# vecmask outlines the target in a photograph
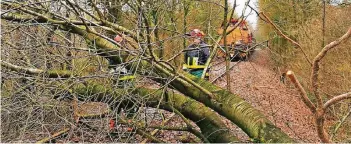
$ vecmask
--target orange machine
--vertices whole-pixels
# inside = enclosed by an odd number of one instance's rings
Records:
[[[231,33],[226,36],[227,44],[229,48],[230,55],[232,60],[237,59],[245,59],[247,58],[249,54],[253,49],[249,48],[252,46],[253,40],[252,34],[247,25],[246,21],[242,21],[235,29],[235,23],[236,25],[239,21],[235,19],[231,19],[229,27],[227,28],[227,32],[232,31]],[[219,51],[218,49],[218,56],[221,57],[225,57],[225,51],[224,49],[220,49]],[[223,31],[223,27],[218,30],[218,34],[222,35]],[[223,37],[219,44],[223,46],[224,46],[224,39]]]

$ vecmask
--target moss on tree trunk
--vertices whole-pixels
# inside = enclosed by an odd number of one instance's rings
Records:
[[[189,78],[198,84],[205,89],[210,91],[214,97],[210,98],[207,94],[190,84],[181,79],[177,79],[171,82],[172,86],[185,95],[194,98],[194,99],[203,103],[207,106],[211,108],[223,116],[227,118],[237,125],[244,131],[252,138],[261,142],[295,142],[290,137],[275,126],[259,111],[254,108],[248,103],[243,99],[236,95],[226,90],[214,85],[208,81],[198,78],[186,73],[181,73],[185,76]]]
[[[172,106],[183,114],[187,118],[191,120],[197,124],[200,128],[204,136],[207,137],[210,142],[223,143],[234,142],[238,142],[238,140],[233,133],[226,126],[223,122],[221,117],[209,108],[198,102],[193,99],[187,97],[179,94],[169,93],[165,93],[168,97],[168,101],[164,103],[161,103],[162,108],[172,111],[172,108],[169,106]],[[148,89],[144,88],[138,88],[135,92],[142,96],[152,94],[152,96],[148,97],[154,100],[159,100],[163,93],[161,90],[154,92],[155,90]],[[156,101],[155,103],[151,103],[153,106],[157,106],[158,102]]]
[[[180,112],[187,118],[191,120],[196,123],[201,130],[202,134],[211,142],[222,143],[234,142],[238,142],[238,140],[233,133],[226,126],[222,121],[222,118],[209,108],[198,102],[192,99],[179,94],[167,93],[168,101],[164,101],[160,103],[161,108],[172,111],[171,105]],[[95,83],[87,86],[80,85],[75,87],[73,90],[81,99],[85,99],[93,94],[94,96],[93,100],[104,100],[105,96],[109,97],[113,96],[116,101],[122,100],[123,93],[119,93],[124,90],[114,90],[109,87],[101,85]],[[141,98],[147,99],[147,105],[153,107],[157,107],[162,96],[163,92],[160,90],[151,89],[143,88],[137,88],[131,92],[135,94]],[[127,104],[132,102],[125,100],[121,103]]]
[[[200,102],[209,107],[217,112],[221,115],[227,118],[237,125],[244,131],[252,138],[260,142],[295,142],[290,137],[275,126],[259,111],[254,108],[248,103],[238,96],[228,91],[216,86],[209,82],[195,77],[191,75],[184,72],[180,72],[183,77],[179,77],[172,81],[171,84],[173,87],[185,95],[190,97]],[[73,27],[72,32],[76,33],[81,35],[88,40],[94,41],[97,46],[101,49],[107,51],[116,50],[120,49],[117,46],[106,40],[92,33],[89,33],[85,30],[77,27]],[[157,73],[161,76],[165,78],[173,77],[177,74],[168,67],[161,63],[150,60],[141,60],[140,66],[145,67],[154,67]],[[188,78],[195,83],[201,87],[196,87],[187,80],[185,79]],[[123,57],[121,59],[125,61],[131,58]]]

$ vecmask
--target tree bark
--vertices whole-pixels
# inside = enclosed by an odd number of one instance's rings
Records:
[[[170,105],[177,109],[179,111],[185,116],[197,124],[200,128],[204,136],[207,137],[210,142],[222,143],[235,142],[239,142],[233,133],[226,126],[223,122],[221,117],[209,108],[198,102],[192,99],[185,96],[168,92],[167,94],[169,99],[166,104],[162,104],[162,107],[170,111],[171,111]],[[156,100],[160,98],[162,94],[162,91],[153,92],[154,90],[143,88],[139,88],[135,91],[141,96],[148,95],[151,93],[154,95],[152,99]],[[153,103],[152,106],[157,106],[158,101],[154,101],[157,103]]]

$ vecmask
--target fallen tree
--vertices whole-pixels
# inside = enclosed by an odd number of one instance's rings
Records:
[[[109,21],[93,1],[89,4],[94,10],[88,11],[81,7],[80,3],[70,1],[58,2],[66,8],[75,11],[75,20],[71,20],[71,17],[66,17],[45,9],[45,6],[35,3],[2,2],[7,11],[1,15],[2,19],[13,23],[20,22],[39,23],[44,23],[58,27],[60,30],[77,35],[95,47],[89,47],[88,51],[93,50],[97,50],[95,54],[107,59],[111,62],[110,65],[118,65],[123,64],[131,72],[135,75],[144,76],[152,75],[151,79],[162,84],[167,88],[173,88],[184,95],[165,93],[162,91],[154,91],[150,89],[142,88],[135,89],[127,92],[136,94],[142,98],[146,98],[150,100],[147,104],[156,108],[160,103],[162,108],[171,111],[177,111],[186,118],[195,122],[201,128],[201,133],[196,131],[192,128],[188,126],[188,130],[201,138],[205,142],[232,142],[238,141],[232,133],[228,133],[228,130],[219,117],[215,112],[225,117],[241,128],[249,137],[260,142],[295,142],[290,137],[275,126],[259,111],[254,108],[237,95],[203,80],[178,70],[166,61],[159,59],[154,52],[148,19],[141,7],[142,3],[137,3],[133,5],[129,3],[131,7],[135,6],[144,21],[139,21],[144,24],[140,28],[146,27],[144,33],[136,32]],[[1,65],[14,71],[17,71],[32,75],[46,75],[50,78],[75,78],[74,71],[52,70],[42,70],[18,66],[1,60]],[[107,85],[88,85],[83,88],[77,89],[73,84],[68,86],[72,93],[77,93],[95,100],[103,100],[103,96],[119,93]],[[117,34],[126,33],[131,39],[128,41],[140,49],[130,49],[114,41],[102,33],[97,30]],[[82,17],[81,14],[88,15],[93,21]],[[167,94],[167,100],[162,99]],[[119,108],[115,105],[110,106]],[[118,99],[118,95],[114,98]],[[201,112],[197,111],[201,108]]]

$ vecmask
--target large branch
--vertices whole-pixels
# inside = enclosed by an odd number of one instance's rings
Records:
[[[162,91],[144,88],[137,88],[131,92],[138,95],[135,95],[141,98],[147,99],[147,105],[153,107],[157,107],[159,103],[161,107],[172,112],[170,105],[177,109],[179,111],[187,118],[195,122],[200,128],[203,134],[207,137],[210,142],[224,143],[233,142],[237,142],[238,140],[232,132],[230,132],[223,122],[221,117],[220,117],[214,112],[209,108],[198,102],[192,99],[179,94],[171,93],[169,92],[165,94],[169,97],[168,101],[163,102],[159,102],[161,98],[164,93]],[[90,97],[88,96],[93,95],[98,98],[94,100],[104,100],[106,96],[113,96],[115,101],[122,100],[123,90],[119,90],[117,91],[112,88],[105,85],[91,84],[85,87],[81,85],[74,88],[73,92],[77,93],[81,98]],[[128,103],[128,100],[124,100],[126,101],[121,103]]]
[[[220,114],[224,116],[240,127],[243,130],[251,137],[262,142],[292,142],[294,141],[290,138],[278,128],[273,125],[262,113],[254,108],[248,103],[238,96],[226,90],[216,86],[207,81],[200,79],[186,73],[182,73],[186,76],[190,78],[203,87],[203,88],[208,90],[214,95],[213,100],[208,98],[205,93],[189,84],[180,79],[176,79],[175,81],[171,82],[172,86],[174,87],[185,95],[189,96],[203,103],[207,106],[213,109]]]
[[[325,46],[319,54],[314,58],[313,63],[312,69],[311,80],[313,91],[317,100],[318,105],[321,106],[322,106],[323,103],[318,91],[319,86],[318,85],[318,80],[319,64],[320,62],[327,53],[330,50],[349,38],[351,34],[351,26],[346,33],[343,36],[336,40],[332,42]]]
[[[170,106],[170,105],[174,107],[186,117],[195,122],[199,126],[201,130],[203,135],[207,137],[210,142],[225,143],[230,142],[238,142],[238,140],[230,130],[226,126],[218,115],[209,108],[198,102],[190,98],[177,94],[168,92],[167,95],[169,99],[166,104],[162,104],[162,107],[170,111],[173,109]],[[151,94],[155,97],[151,99],[155,100],[159,99],[163,93],[162,91],[158,91],[154,92],[155,90],[148,89],[144,88],[139,88],[136,91],[139,95],[143,96]],[[156,101],[152,104],[155,106],[159,103]]]
[[[10,69],[17,72],[22,72],[28,74],[32,74],[36,75],[40,74],[44,74],[51,78],[56,78],[58,77],[63,78],[67,78],[72,76],[72,73],[70,71],[58,70],[47,70],[47,71],[39,69],[33,68],[29,68],[15,65],[4,61],[0,60],[1,66],[5,67],[6,68]]]
[[[303,101],[309,108],[313,113],[316,111],[316,107],[315,106],[310,100],[308,97],[306,92],[300,83],[296,78],[293,72],[292,71],[288,71],[287,73],[286,71],[286,74],[290,79],[297,89],[299,90],[300,94],[301,97]]]
[[[323,106],[323,102],[321,97],[319,94],[319,83],[318,79],[319,65],[320,61],[322,60],[329,50],[330,50],[349,38],[351,34],[351,26],[346,33],[341,37],[325,46],[322,50],[314,59],[312,67],[311,81],[314,94],[317,100],[317,110],[315,115],[316,119],[317,129],[318,135],[322,141],[322,142],[326,143],[330,143],[331,142],[328,134],[325,130],[324,127],[324,123],[325,119],[324,117],[325,109],[334,103],[347,98],[349,94],[338,96],[334,98],[329,101]]]
[[[68,23],[76,25],[83,25],[85,24],[81,21],[72,20],[68,21],[56,20],[49,20],[46,18],[37,17],[21,15],[13,13],[7,13],[9,14],[1,15],[1,19],[2,19],[14,22],[22,22],[20,23],[26,22],[30,22],[45,23],[50,22],[52,24],[68,24]],[[95,26],[102,25],[102,23],[100,22],[89,22],[91,23],[87,23],[91,26]]]

